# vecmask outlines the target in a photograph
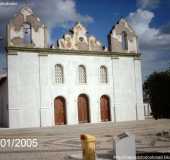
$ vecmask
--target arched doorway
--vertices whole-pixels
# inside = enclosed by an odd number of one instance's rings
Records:
[[[109,97],[105,95],[103,95],[102,97],[101,95],[100,101],[100,105],[101,119],[102,122],[109,121],[111,120],[110,115],[110,104]]]
[[[55,125],[61,125],[66,124],[66,112],[65,99],[62,97],[60,96],[56,98],[54,102],[54,113],[55,121]]]
[[[88,97],[84,94],[82,94],[78,96],[78,117],[79,123],[86,123],[90,122],[89,113],[89,102]]]

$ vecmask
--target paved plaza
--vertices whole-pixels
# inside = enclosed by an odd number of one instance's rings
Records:
[[[40,128],[18,129],[0,129],[0,139],[37,139],[38,145],[37,147],[13,147],[9,146],[3,147],[1,145],[0,152],[0,160],[69,160],[69,155],[81,154],[81,149],[80,134],[85,133],[91,134],[97,137],[97,145],[96,143],[98,157],[103,159],[107,158],[108,159],[112,157],[112,141],[113,137],[125,131],[132,133],[136,135],[136,145],[138,153],[143,152],[170,152],[170,120],[162,119],[164,120],[157,120],[149,119],[144,121],[124,122],[114,123],[110,122],[94,124],[87,124],[64,126],[58,126],[50,128]]]

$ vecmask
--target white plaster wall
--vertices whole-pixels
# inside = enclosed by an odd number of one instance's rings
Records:
[[[32,40],[35,45],[35,47],[40,48],[44,48],[45,46],[45,39],[46,37],[47,39],[47,34],[45,38],[45,30],[44,25],[43,24],[38,30],[39,31],[35,31],[33,27],[31,31],[32,33]],[[10,26],[9,32],[10,39],[11,40],[16,37],[24,38],[23,29],[23,27],[20,27],[22,28],[18,31],[15,31],[14,27]],[[11,45],[11,41],[10,40],[10,45]]]
[[[18,31],[16,31],[14,27],[10,26],[10,39],[12,39],[16,37],[20,37],[23,38],[23,30],[22,29]]]
[[[136,37],[135,38],[134,36],[132,41],[128,40],[128,52],[131,53],[138,53],[138,49]]]
[[[10,127],[12,128],[25,127],[54,126],[54,99],[58,96],[63,96],[66,101],[67,124],[78,124],[78,114],[77,99],[80,94],[85,94],[89,97],[90,111],[90,122],[92,123],[101,122],[100,111],[100,96],[105,95],[110,96],[111,118],[112,121],[123,121],[140,119],[144,119],[142,98],[140,60],[134,61],[134,57],[125,57],[113,58],[109,57],[72,55],[54,54],[49,54],[45,56],[43,54],[39,55],[39,53],[33,53],[19,52],[18,55],[8,55],[8,60],[9,104]],[[56,84],[55,79],[55,64],[61,64],[64,68],[64,84]],[[83,65],[86,67],[87,79],[87,84],[79,84],[78,67],[79,65]],[[108,70],[108,83],[104,84],[100,83],[99,75],[100,67],[102,65],[106,66]]]
[[[121,102],[120,102],[119,87],[120,83],[119,78],[120,78],[119,73],[119,58],[117,57],[112,57],[112,77],[113,81],[112,79],[113,85],[113,113],[112,111],[114,118],[113,116],[115,123],[118,119],[117,120],[118,114],[117,116],[118,112],[117,112]]]
[[[44,43],[45,45],[45,39],[44,41],[45,35],[44,26],[43,26],[39,28],[37,32],[33,29],[35,28],[32,28],[32,39],[35,45],[35,47],[42,48],[46,47],[45,46]]]
[[[134,58],[132,57],[119,57],[119,59],[112,61],[117,61],[114,63],[117,63],[116,66],[114,65],[113,67],[116,67],[117,65],[117,69],[112,68],[117,74],[114,75],[115,82],[115,92],[116,102],[115,107],[116,117],[116,121],[120,121],[135,120],[137,119],[137,114],[136,105],[137,103],[136,87],[135,71],[134,66]],[[140,112],[138,118],[139,119],[143,119],[143,112]],[[137,89],[139,92],[142,90]],[[137,86],[138,88],[139,86],[139,85]]]
[[[136,101],[137,115],[137,119],[142,120],[144,120],[144,113],[143,96],[142,81],[141,65],[141,60],[139,59],[135,59],[134,62],[135,75],[136,91]]]
[[[40,109],[39,98],[39,61],[37,53],[18,53],[18,55],[8,55],[8,74],[9,96],[9,127],[11,128],[28,127],[36,127],[40,126],[40,112],[39,107]]]
[[[137,38],[135,37],[134,36],[131,42],[128,38],[128,53],[138,53]],[[112,37],[116,39],[122,44],[122,38],[121,34],[117,34],[115,30],[113,30],[112,35]]]
[[[39,56],[39,71],[40,77],[39,81],[40,93],[39,91],[40,95],[40,113],[41,111],[40,120],[40,126],[51,126],[52,124],[51,114],[50,110],[50,106],[51,106],[49,93],[50,93],[49,89],[49,85],[50,81],[49,82],[48,65],[48,56]]]

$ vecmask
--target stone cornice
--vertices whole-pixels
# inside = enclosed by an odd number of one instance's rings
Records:
[[[10,53],[14,51],[21,52],[32,52],[39,53],[41,55],[55,54],[62,55],[77,55],[92,56],[96,56],[113,57],[138,57],[138,58],[142,55],[139,53],[127,53],[113,52],[97,51],[90,51],[74,50],[67,50],[61,49],[45,48],[36,48],[20,47],[14,47],[8,46],[10,47],[6,47],[6,49],[9,55],[12,54]]]

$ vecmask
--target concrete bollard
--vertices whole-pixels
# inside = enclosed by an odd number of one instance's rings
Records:
[[[96,160],[96,137],[93,136],[88,134],[82,134],[80,137],[82,146],[82,150],[83,160]]]
[[[115,137],[114,136],[113,143],[113,159],[116,160],[136,160],[136,151],[135,136],[126,132],[127,133],[123,133]]]

